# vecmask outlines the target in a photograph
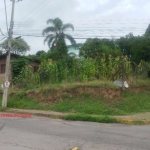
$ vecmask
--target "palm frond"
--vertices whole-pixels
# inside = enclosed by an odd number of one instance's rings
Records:
[[[64,34],[64,37],[70,41],[73,46],[75,46],[76,49],[76,42],[72,36],[67,34]]]
[[[47,43],[49,48],[51,48],[51,46],[55,38],[55,36],[52,37],[48,39],[48,43]]]
[[[56,32],[56,29],[55,28],[51,26],[52,27],[48,27],[43,30],[42,34],[44,35],[49,33],[50,32]]]
[[[45,43],[46,42],[50,39],[56,36],[54,34],[50,34],[49,36],[48,34],[44,40],[44,45]]]
[[[52,25],[54,21],[54,19],[48,19],[47,22],[47,24],[51,23]]]
[[[59,34],[56,33],[55,38],[53,41],[51,48],[51,50],[53,50],[55,46],[55,45],[57,42],[59,38]]]
[[[51,49],[52,51],[54,49],[56,42],[57,44],[57,40],[56,37],[52,44]]]
[[[68,23],[66,24],[64,24],[62,28],[62,31],[65,31],[67,29],[72,29],[74,32],[74,26],[72,24]]]
[[[51,23],[55,28],[56,29],[59,31],[59,29],[60,31],[63,25],[63,23],[61,19],[59,18],[54,18],[56,19],[51,19],[47,20],[47,24]]]

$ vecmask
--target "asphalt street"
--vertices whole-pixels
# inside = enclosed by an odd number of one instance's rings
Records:
[[[125,125],[117,124],[106,124],[86,122],[76,122],[60,120],[55,119],[51,119],[43,117],[34,117],[30,118],[0,118],[0,150],[70,150],[77,146],[81,150],[150,150],[150,125],[138,126]]]

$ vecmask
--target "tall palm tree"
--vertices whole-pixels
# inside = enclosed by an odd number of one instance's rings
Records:
[[[71,35],[65,34],[64,31],[68,30],[66,29],[70,29],[74,30],[74,26],[73,25],[69,23],[65,24],[63,24],[62,20],[58,18],[54,18],[56,19],[51,19],[47,20],[47,24],[51,24],[53,26],[50,26],[44,29],[43,31],[43,35],[46,35],[46,37],[44,41],[44,44],[46,41],[50,49],[53,49],[59,39],[68,39],[72,44],[73,45],[77,44],[76,43],[74,39]]]

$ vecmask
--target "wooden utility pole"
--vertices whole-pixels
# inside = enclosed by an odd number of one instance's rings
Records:
[[[8,34],[9,34],[8,37],[8,49],[6,62],[5,73],[5,84],[8,80],[9,81],[10,66],[10,59],[11,55],[12,41],[13,30],[14,20],[14,16],[15,4],[15,0],[11,0],[12,2],[12,10],[11,17],[10,26]],[[2,107],[7,107],[7,103],[8,91],[8,87],[5,87],[4,85],[3,89],[4,87],[3,92]]]
[[[125,72],[124,59],[122,62],[122,82],[123,80],[122,87],[124,91],[125,89],[124,82],[125,78],[124,75],[125,77]]]

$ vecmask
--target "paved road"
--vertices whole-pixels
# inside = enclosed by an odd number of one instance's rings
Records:
[[[0,146],[0,150],[70,150],[74,147],[79,147],[80,150],[150,150],[150,126],[146,125],[147,126],[134,126],[115,124],[104,124],[84,122],[73,122],[69,121],[57,120],[41,117],[33,117],[28,119],[18,118],[0,118]],[[5,124],[3,130],[1,127]]]

